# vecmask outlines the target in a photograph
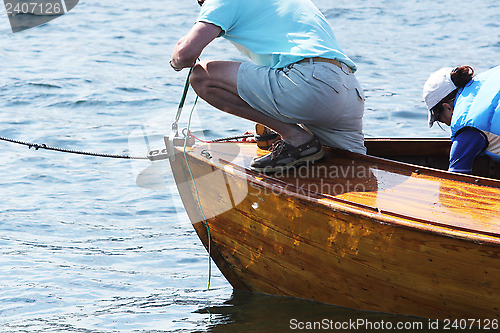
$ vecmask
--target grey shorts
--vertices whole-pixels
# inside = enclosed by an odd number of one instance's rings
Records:
[[[362,119],[364,111],[364,97],[363,92],[354,74],[350,73],[344,64],[342,69],[333,64],[321,62],[301,62],[279,69],[274,69],[249,63],[242,63],[238,70],[237,87],[239,96],[253,108],[275,119],[288,123],[300,124],[316,135],[323,144],[329,146],[364,154],[366,152],[362,130]]]

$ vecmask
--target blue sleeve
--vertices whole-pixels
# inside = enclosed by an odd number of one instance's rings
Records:
[[[452,140],[452,144],[450,152],[450,160],[449,171],[468,174],[472,173],[472,166],[475,159],[478,155],[486,149],[488,145],[488,141],[483,133],[477,129],[470,127],[464,127]]]
[[[197,20],[199,22],[204,22],[213,24],[220,27],[225,34],[232,29],[239,15],[239,1],[233,0],[206,0],[201,9],[200,15]]]

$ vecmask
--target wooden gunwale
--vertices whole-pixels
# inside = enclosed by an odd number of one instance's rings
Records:
[[[219,159],[219,163],[223,165],[228,165],[241,174],[233,173],[236,176],[246,178],[248,182],[258,185],[281,189],[284,187],[287,194],[292,195],[309,202],[313,201],[337,210],[347,211],[358,216],[365,216],[383,223],[415,230],[472,241],[476,243],[487,244],[495,246],[500,246],[500,236],[497,234],[458,226],[450,227],[449,225],[433,221],[426,220],[404,215],[364,204],[354,202],[317,192],[308,192],[307,196],[302,195],[295,186],[278,179],[259,173],[253,171],[223,159]],[[500,187],[500,181],[477,176],[463,175],[405,163],[395,162],[387,159],[371,156],[363,157],[368,161],[375,162],[379,165],[387,165],[396,166],[400,169],[409,171],[418,170],[419,174],[461,181],[477,185],[479,180],[481,180],[481,186],[487,186],[496,188]],[[214,164],[213,166],[221,171],[231,173],[228,169],[222,168]],[[338,153],[345,154],[351,154],[351,153],[339,150]],[[321,201],[326,198],[328,198],[328,201]],[[338,205],[333,204],[331,201],[338,203]],[[249,174],[252,178],[247,177]]]

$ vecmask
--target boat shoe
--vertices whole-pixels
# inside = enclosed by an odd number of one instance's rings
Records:
[[[274,143],[270,149],[270,153],[254,159],[250,165],[250,169],[254,171],[266,173],[275,172],[287,169],[294,166],[308,162],[313,162],[321,159],[324,155],[321,144],[317,138],[313,137],[310,141],[296,147],[288,143],[281,139]]]

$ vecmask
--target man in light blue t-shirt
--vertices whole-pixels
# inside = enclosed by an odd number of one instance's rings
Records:
[[[197,0],[202,7],[198,20],[188,34],[179,40],[173,52],[170,63],[175,70],[195,66],[190,81],[196,93],[214,107],[231,114],[263,124],[280,134],[281,140],[274,144],[269,154],[254,159],[250,167],[258,172],[274,172],[323,157],[322,144],[364,154],[365,150],[362,129],[362,118],[364,110],[364,95],[354,75],[356,65],[341,49],[330,26],[323,15],[310,0]],[[207,45],[217,37],[223,37],[235,45],[238,50],[256,63],[224,61],[205,61],[195,65],[196,60]]]

